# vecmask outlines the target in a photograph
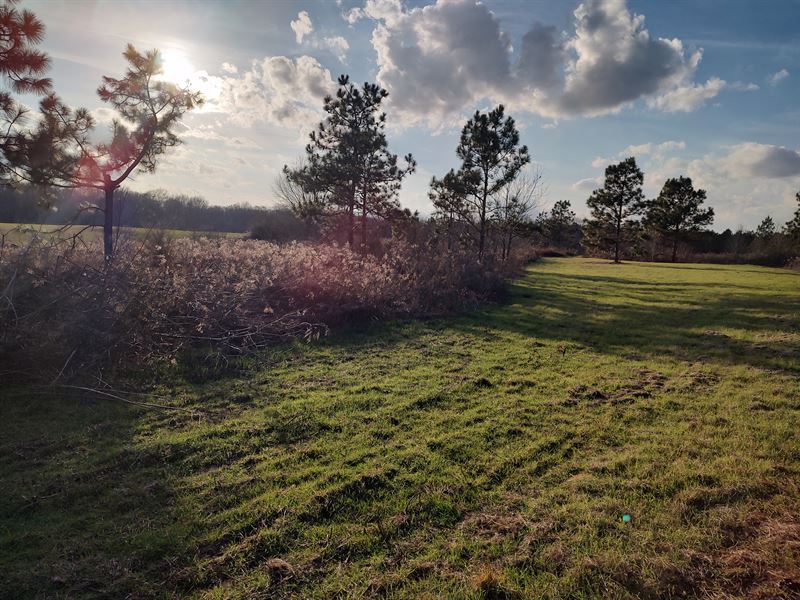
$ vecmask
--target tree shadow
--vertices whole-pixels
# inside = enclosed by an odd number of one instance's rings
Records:
[[[156,447],[138,442],[143,427],[176,427],[188,419],[169,412],[153,411],[81,394],[52,390],[39,394],[36,389],[20,387],[2,389],[3,423],[0,427],[0,475],[4,483],[4,500],[0,505],[0,568],[5,574],[0,580],[0,597],[122,597],[159,595],[158,582],[175,564],[174,556],[183,554],[188,532],[195,526],[186,512],[175,513],[181,501],[176,485],[180,480],[179,467]]]

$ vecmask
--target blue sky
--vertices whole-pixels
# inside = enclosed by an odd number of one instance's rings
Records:
[[[103,129],[112,115],[94,96],[102,74],[121,75],[125,65],[120,55],[126,43],[163,50],[168,75],[200,89],[208,99],[205,109],[187,118],[182,133],[186,143],[168,157],[155,175],[139,175],[131,186],[141,190],[156,188],[203,196],[213,203],[273,204],[272,182],[283,165],[301,156],[307,134],[320,119],[321,98],[341,72],[358,81],[378,81],[389,90],[390,145],[397,154],[414,153],[419,171],[403,184],[401,203],[428,213],[427,182],[456,164],[455,149],[461,124],[471,112],[503,102],[522,128],[522,138],[542,172],[547,190],[543,208],[562,198],[569,199],[580,216],[585,214],[585,200],[609,162],[634,154],[645,172],[645,192],[654,196],[667,176],[688,175],[705,190],[717,214],[716,229],[754,226],[768,214],[783,223],[795,209],[794,195],[800,187],[800,0],[692,0],[654,1],[588,0],[584,2],[473,0],[370,0],[258,2],[164,1],[105,1],[60,3],[26,0],[48,28],[43,46],[53,57],[52,74],[56,90],[69,104],[91,108]]]

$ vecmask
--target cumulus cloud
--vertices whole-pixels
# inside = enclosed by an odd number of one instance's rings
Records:
[[[513,45],[494,14],[478,0],[437,0],[433,4],[408,9],[398,0],[367,0],[363,8],[353,9],[342,16],[351,24],[365,17],[376,21],[371,42],[377,53],[378,80],[390,93],[390,105],[404,124],[426,123],[438,127],[481,101],[504,102],[514,110],[528,110],[553,119],[580,116],[594,116],[616,112],[635,101],[645,98],[652,108],[672,112],[695,110],[725,89],[738,89],[739,84],[728,84],[717,77],[700,84],[692,80],[702,56],[702,50],[686,51],[681,40],[653,37],[645,27],[643,16],[630,13],[624,0],[586,0],[573,11],[573,33],[559,32],[555,27],[536,23],[522,38],[516,63],[512,61]]]
[[[238,73],[238,67],[232,63],[224,62],[223,61],[222,66],[223,71],[230,74],[234,74]]]
[[[686,154],[687,145],[682,141],[669,140],[659,143],[651,142],[628,146],[609,159],[599,158],[592,161],[592,166],[599,169],[626,156],[634,155],[645,174],[644,190],[646,197],[655,197],[666,179],[682,175],[691,177],[695,186],[708,191],[708,204],[714,207],[716,215],[715,224],[718,228],[735,228],[741,225],[754,226],[769,213],[778,223],[789,219],[796,206],[794,196],[800,184],[800,151],[784,147],[753,142],[745,142],[724,147],[716,152],[697,157]],[[582,179],[572,184],[571,189],[582,195],[602,185],[602,177]]]
[[[522,38],[521,53],[516,68],[518,76],[536,88],[548,90],[556,88],[564,81],[561,66],[564,62],[566,49],[560,34],[554,26],[545,26],[536,22],[532,27]]]
[[[297,16],[297,19],[290,22],[290,28],[294,31],[296,42],[299,44],[303,42],[304,37],[312,33],[313,31],[313,24],[307,11],[300,11]]]
[[[785,79],[789,77],[790,73],[787,69],[784,68],[769,76],[768,82],[771,86],[775,86]]]
[[[574,10],[575,34],[567,45],[574,54],[566,66],[567,72],[566,84],[562,94],[554,103],[554,109],[571,114],[583,114],[594,115],[617,111],[623,106],[637,99],[655,94],[684,82],[693,74],[702,55],[699,51],[686,55],[681,40],[675,39],[653,38],[644,26],[644,16],[630,13],[623,0],[589,0]]]
[[[751,178],[783,178],[800,176],[800,152],[780,146],[749,142],[733,146],[728,154],[716,160],[717,165],[725,170],[730,176],[738,179]]]
[[[314,57],[302,56],[293,59],[283,56],[272,56],[254,62],[251,69],[236,77],[227,77],[222,80],[218,103],[220,111],[228,114],[232,121],[240,125],[247,126],[259,121],[280,124],[287,127],[308,126],[318,119],[323,97],[335,91],[335,85],[330,73]]]
[[[422,122],[437,125],[456,116],[459,111],[479,99],[495,95],[508,86],[510,79],[509,55],[511,50],[510,39],[501,31],[499,23],[485,5],[470,1],[451,2],[440,0],[435,4],[406,11],[397,2],[367,2],[364,13],[378,21],[372,37],[379,67],[377,79],[390,93],[389,103],[398,117],[406,124]]]
[[[718,216],[717,225],[721,227],[753,226],[769,213],[778,223],[789,219],[795,207],[794,196],[800,183],[800,152],[789,148],[753,142],[746,142],[727,147],[721,151],[688,161],[683,170],[700,186],[708,190],[710,204],[714,206]]]

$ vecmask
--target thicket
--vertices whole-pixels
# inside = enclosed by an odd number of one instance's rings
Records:
[[[502,295],[504,278],[515,273],[530,256],[518,252],[504,262],[478,263],[473,253],[458,249],[444,251],[437,243],[413,244],[399,239],[386,242],[380,255],[366,254],[333,244],[294,243],[278,244],[255,240],[213,239],[179,239],[164,237],[128,243],[118,247],[113,269],[105,263],[100,242],[72,244],[35,242],[24,247],[5,248],[0,256],[0,362],[3,380],[32,379],[47,382],[99,376],[110,368],[178,361],[198,369],[225,363],[229,357],[247,354],[284,339],[311,339],[326,333],[331,326],[388,318],[437,314],[469,308]]]

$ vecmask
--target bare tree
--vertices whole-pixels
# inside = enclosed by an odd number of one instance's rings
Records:
[[[304,172],[306,167],[305,159],[299,158],[293,167],[285,166],[273,182],[273,193],[277,197],[279,205],[289,209],[297,216],[309,222],[314,222],[326,217],[327,204],[323,195],[314,188],[306,188],[295,178],[290,175],[294,172]]]
[[[541,203],[544,192],[541,170],[538,166],[530,169],[521,171],[514,180],[493,197],[491,204],[492,224],[500,239],[502,260],[506,260],[510,254],[513,240],[517,237],[521,237],[530,225],[533,212]]]

